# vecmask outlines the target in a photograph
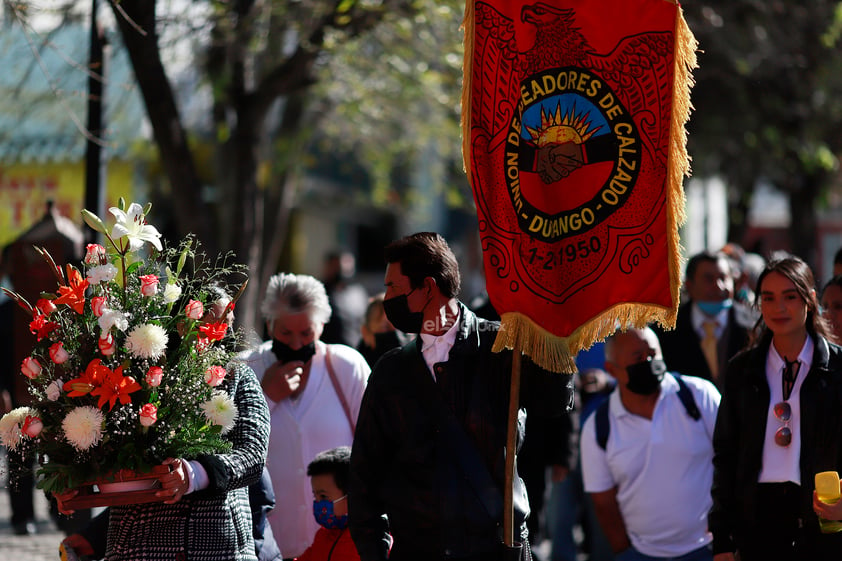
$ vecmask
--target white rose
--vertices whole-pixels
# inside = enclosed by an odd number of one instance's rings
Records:
[[[178,300],[182,293],[182,289],[176,284],[172,284],[168,283],[165,287],[163,294],[164,301],[167,303],[173,303]]]

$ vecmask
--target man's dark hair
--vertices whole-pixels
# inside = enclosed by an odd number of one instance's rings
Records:
[[[728,265],[729,273],[731,273],[731,262],[726,254],[719,252],[713,252],[705,250],[692,256],[687,262],[685,270],[685,280],[694,280],[696,272],[700,264],[704,262],[717,263],[721,260],[724,260]]]
[[[456,297],[460,292],[461,281],[458,263],[453,253],[444,238],[435,232],[421,232],[404,237],[389,244],[384,251],[386,263],[399,263],[402,274],[408,277],[412,288],[420,288],[425,278],[432,277],[443,295],[448,298]]]
[[[349,477],[351,449],[347,446],[342,446],[320,452],[307,467],[307,476],[313,476],[329,474],[332,475],[337,486],[343,493],[347,493]]]

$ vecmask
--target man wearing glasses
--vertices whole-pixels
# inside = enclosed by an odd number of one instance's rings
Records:
[[[706,517],[711,504],[710,489],[713,473],[712,460],[713,454],[712,437],[721,395],[711,382],[700,378],[666,373],[657,337],[650,328],[615,333],[605,342],[606,370],[617,379],[617,386],[608,399],[584,424],[581,440],[581,458],[585,491],[590,494],[600,523],[619,561],[662,559],[689,561],[708,561],[713,558]]]

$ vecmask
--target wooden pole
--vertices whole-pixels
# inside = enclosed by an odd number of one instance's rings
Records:
[[[513,489],[516,467],[516,449],[519,403],[521,364],[521,352],[517,349],[513,350],[507,435],[505,462],[504,516],[504,543],[508,546],[513,546],[515,542]]]

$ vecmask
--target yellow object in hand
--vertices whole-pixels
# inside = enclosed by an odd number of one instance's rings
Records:
[[[826,471],[815,474],[815,487],[819,500],[827,504],[833,504],[840,499],[840,481],[837,471]]]
[[[820,501],[827,504],[834,504],[840,500],[840,481],[837,471],[826,471],[815,474],[815,487],[817,496]],[[819,525],[822,533],[836,533],[842,531],[842,521],[833,520],[829,520],[819,517]]]

